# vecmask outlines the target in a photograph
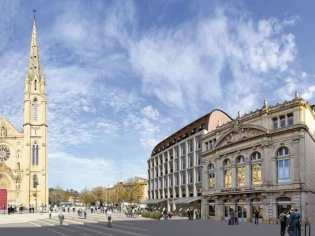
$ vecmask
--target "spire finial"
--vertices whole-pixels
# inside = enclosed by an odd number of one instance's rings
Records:
[[[33,10],[34,14],[34,19],[36,18],[35,15],[36,17],[36,12],[37,12],[35,8],[35,5]]]
[[[298,99],[299,97],[299,95],[297,91],[295,93],[295,99]]]

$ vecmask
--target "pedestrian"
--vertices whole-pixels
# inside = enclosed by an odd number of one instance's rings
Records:
[[[50,208],[49,213],[49,219],[51,219],[51,216],[52,212]]]
[[[70,206],[68,206],[68,213],[70,213]]]
[[[164,220],[167,220],[167,210],[164,208],[163,214],[164,218]]]
[[[294,235],[295,229],[295,216],[294,211],[292,208],[290,211],[290,216],[287,223],[288,225],[288,230],[289,236],[296,236]]]
[[[254,217],[255,215],[255,224],[257,224],[258,226],[259,218],[259,214],[258,210],[255,210]]]
[[[110,209],[107,211],[108,222],[108,226],[106,227],[112,227],[111,221],[112,217],[112,213]]]
[[[238,211],[235,211],[234,215],[235,221],[235,225],[239,225],[238,218]]]
[[[73,207],[73,214],[75,211],[75,207]]]
[[[233,217],[235,217],[233,209],[230,209],[230,225],[234,225],[235,221],[235,218]]]
[[[298,209],[295,209],[294,218],[294,235],[297,236],[301,236],[301,224],[300,220],[301,216],[299,212],[298,213]]]
[[[85,220],[87,216],[87,213],[85,209],[84,211],[84,216]]]
[[[281,228],[280,231],[281,236],[285,236],[285,232],[287,223],[287,215],[283,212],[282,212],[279,217],[280,225]]]
[[[292,231],[290,225],[290,223],[291,211],[288,211],[287,214],[287,220],[286,225],[287,231],[287,235],[292,236],[292,232],[291,234]]]
[[[3,210],[3,214],[5,214],[6,206],[4,204],[2,208]]]
[[[64,216],[62,212],[61,211],[58,217],[60,222],[60,226],[61,225],[63,224]]]
[[[190,212],[189,207],[186,211],[188,218],[189,221],[190,219]]]

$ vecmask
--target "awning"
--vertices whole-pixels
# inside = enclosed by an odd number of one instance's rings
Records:
[[[189,197],[181,198],[177,200],[174,201],[175,204],[187,204],[201,199],[202,197],[200,196],[196,196],[198,197]]]
[[[196,196],[198,197],[191,197],[181,203],[187,204],[201,199],[203,197],[200,196]]]
[[[167,201],[167,199],[147,199],[146,201],[139,203],[142,204],[155,204],[160,202]]]
[[[186,198],[180,198],[174,201],[175,204],[179,204],[188,199]]]

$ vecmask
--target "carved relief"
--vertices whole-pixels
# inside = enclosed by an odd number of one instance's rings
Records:
[[[248,128],[238,127],[236,128],[235,128],[226,135],[218,140],[216,147],[224,146],[229,144],[243,140],[257,136],[259,136],[267,133],[262,130],[253,128]]]

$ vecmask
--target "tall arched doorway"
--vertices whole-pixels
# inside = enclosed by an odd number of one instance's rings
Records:
[[[277,216],[279,219],[279,215],[283,212],[287,214],[288,211],[292,208],[291,199],[292,198],[286,197],[281,197],[277,199]]]

